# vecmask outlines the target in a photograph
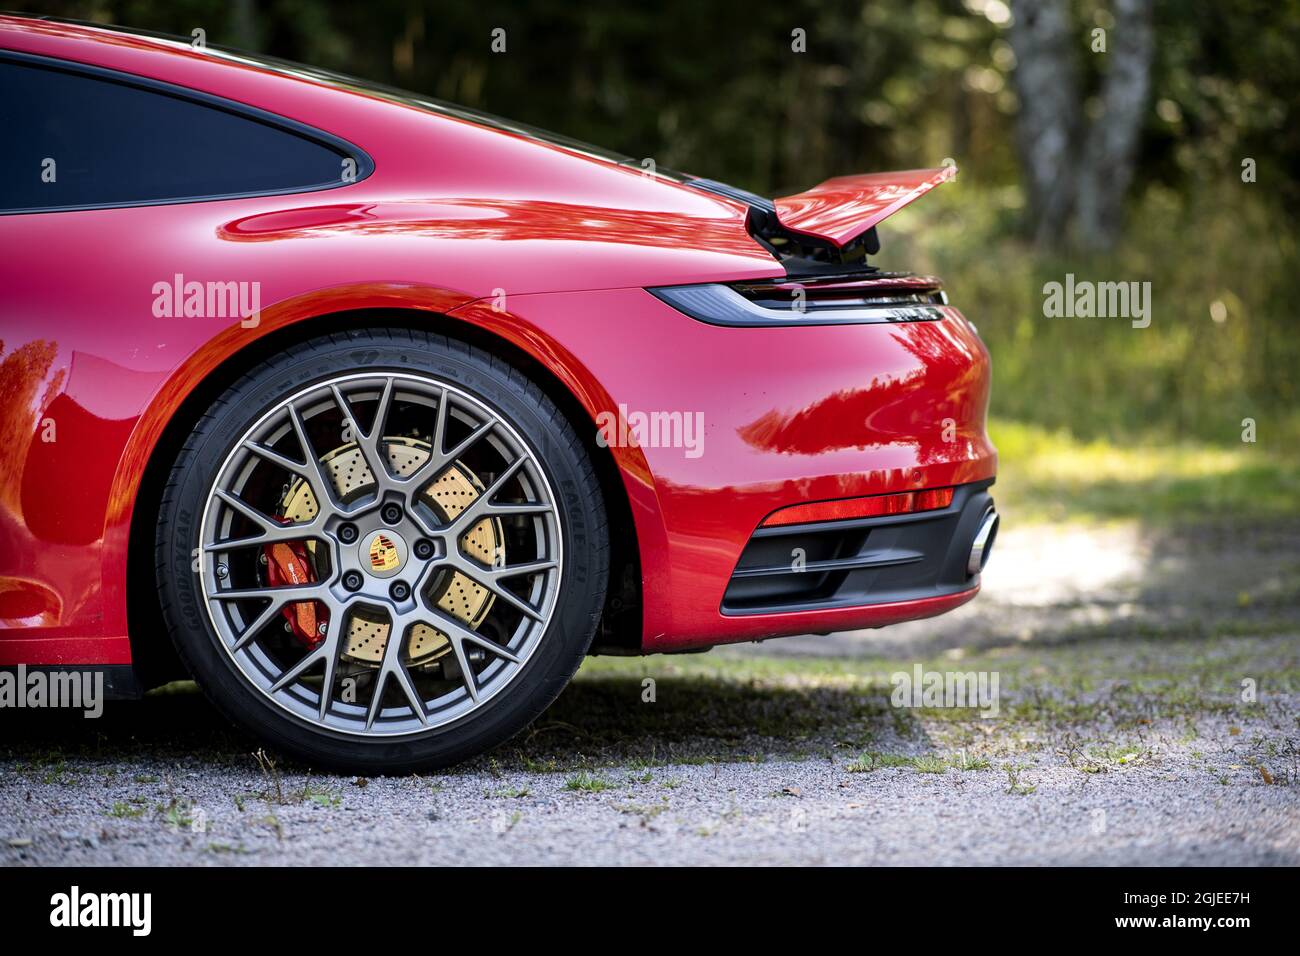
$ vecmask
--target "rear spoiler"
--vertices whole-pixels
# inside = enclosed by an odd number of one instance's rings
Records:
[[[880,222],[939,184],[956,176],[956,166],[949,165],[940,168],[863,174],[833,178],[804,192],[774,200],[776,218],[784,229],[821,239],[841,248],[848,246]]]
[[[748,226],[752,235],[780,260],[790,277],[875,271],[866,262],[866,256],[876,254],[880,248],[876,225],[942,182],[956,177],[955,164],[939,168],[865,174],[832,178],[802,193],[771,200],[717,181],[694,178],[688,184],[746,204],[750,211]]]

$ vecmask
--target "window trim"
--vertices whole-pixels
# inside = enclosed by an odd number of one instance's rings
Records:
[[[368,153],[356,145],[335,135],[286,117],[208,93],[145,77],[73,61],[0,49],[0,62],[10,61],[20,65],[84,76],[139,89],[212,108],[303,138],[338,154],[340,159],[352,158],[357,164],[357,178],[349,183],[338,180],[274,190],[262,190],[114,202],[0,209],[0,217],[4,216],[189,204],[317,192],[351,186],[368,178],[375,171],[375,163]]]

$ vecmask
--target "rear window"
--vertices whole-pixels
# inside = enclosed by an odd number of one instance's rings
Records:
[[[270,56],[210,44],[204,48],[207,55],[234,63],[250,65],[288,77],[295,77],[339,89],[352,91],[474,123],[566,149],[593,158],[642,170],[642,163],[634,158],[551,131],[424,95],[320,68]],[[180,50],[190,50],[190,39],[147,30],[57,18],[48,18],[55,22],[72,23],[149,39]],[[658,165],[652,174],[682,182],[695,178]]]
[[[0,127],[4,128],[6,144],[0,155],[0,211],[14,212],[174,202],[303,191],[345,184],[347,174],[356,179],[357,164],[343,150],[250,113],[222,106],[220,101],[162,86],[117,79],[103,71],[85,72],[0,59]]]

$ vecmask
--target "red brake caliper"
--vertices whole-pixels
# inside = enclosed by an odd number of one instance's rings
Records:
[[[265,546],[264,551],[267,561],[267,576],[269,586],[292,586],[313,583],[317,578],[304,542],[279,542]],[[324,638],[324,627],[328,622],[328,612],[318,601],[302,601],[284,605],[282,612],[294,635],[310,649],[320,644]]]

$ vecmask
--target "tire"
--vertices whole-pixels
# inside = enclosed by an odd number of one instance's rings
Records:
[[[258,365],[229,387],[196,424],[175,462],[161,497],[156,538],[156,567],[162,614],[178,654],[219,711],[269,745],[314,767],[369,774],[415,772],[451,765],[496,747],[533,721],[558,697],[589,649],[604,602],[609,562],[606,517],[595,470],[572,427],[538,385],[513,366],[457,339],[386,327],[312,338]],[[301,469],[284,471],[282,507],[297,495],[316,502],[319,535],[288,546],[311,551],[312,617],[303,616],[307,601],[270,610],[278,600],[272,579],[295,561],[263,540],[286,533],[257,515],[295,523],[259,504],[254,516],[231,504],[253,501],[257,488],[274,488],[278,463],[262,433]],[[372,490],[347,503],[344,462],[375,462],[398,492],[387,491],[371,469]],[[396,415],[415,422],[411,447],[416,479],[388,472],[405,440],[387,434]],[[424,472],[456,485],[478,510],[434,503]],[[445,467],[435,464],[456,430],[485,435]],[[313,440],[335,417],[353,443],[325,453]],[[365,645],[357,630],[371,616],[389,621],[388,639]],[[398,586],[376,577],[387,562],[415,578],[403,603]],[[465,563],[472,535],[502,563]],[[320,661],[284,686],[298,653]],[[373,688],[370,701],[348,699],[348,681]],[[364,528],[360,545],[346,544],[346,524]],[[363,440],[364,409],[373,404],[375,419]],[[451,585],[473,592],[462,611]],[[349,593],[349,568],[363,581],[361,590]],[[464,464],[466,454],[489,463],[478,470]],[[437,606],[431,589],[440,581],[446,589]],[[257,541],[240,534],[235,527],[253,527]],[[403,523],[376,527],[400,512]],[[436,555],[420,565],[416,557],[433,549]],[[294,434],[303,452],[287,452]],[[499,568],[511,576],[485,582]],[[444,535],[419,538],[430,526]],[[381,509],[391,498],[399,511]],[[487,615],[476,625],[470,612]]]

